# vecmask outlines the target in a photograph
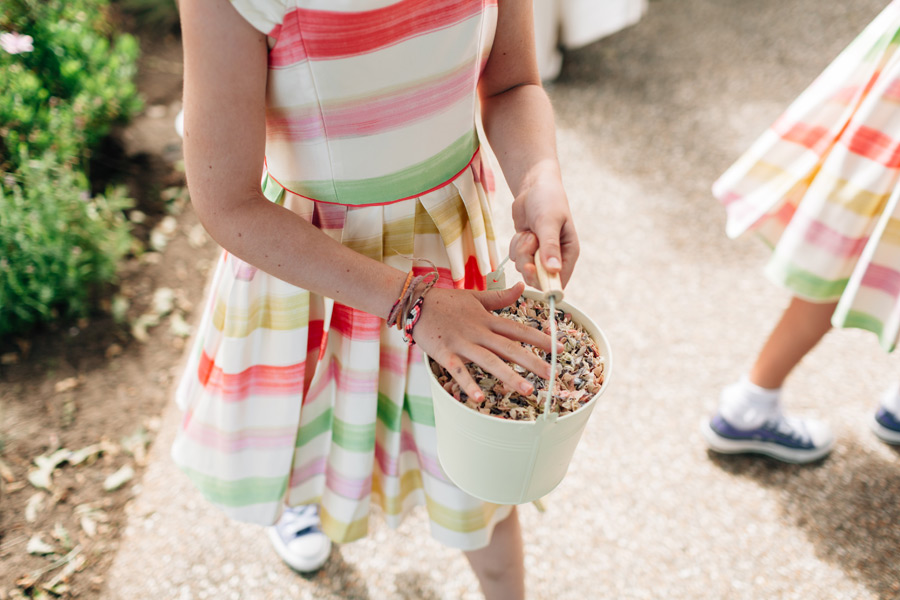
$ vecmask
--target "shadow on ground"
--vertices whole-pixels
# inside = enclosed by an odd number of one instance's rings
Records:
[[[838,454],[813,465],[788,465],[770,458],[744,455],[724,456],[709,452],[709,459],[722,470],[732,475],[750,479],[768,488],[779,490],[778,498],[785,517],[790,523],[804,531],[819,558],[832,564],[882,598],[897,598],[900,593],[900,566],[897,562],[897,550],[900,546],[900,476],[896,460],[875,453],[852,441],[846,441],[834,452]],[[893,454],[900,456],[900,451],[893,449]]]

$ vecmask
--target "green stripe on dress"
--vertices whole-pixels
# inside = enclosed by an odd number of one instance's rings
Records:
[[[798,296],[814,301],[833,301],[839,298],[848,284],[849,278],[843,278],[836,280],[830,280],[819,277],[810,272],[796,267],[790,264],[782,265],[770,261],[765,270],[767,275],[777,283],[785,287]]]
[[[840,327],[845,328],[857,328],[871,331],[880,337],[883,332],[883,324],[880,320],[869,314],[854,310],[850,310],[843,319]]]
[[[401,408],[388,397],[384,394],[378,393],[377,418],[389,429],[394,432],[399,432],[401,427]]]
[[[181,469],[209,500],[217,504],[230,507],[242,507],[255,504],[279,501],[285,494],[289,480],[289,476],[267,477],[250,477],[234,480],[226,480],[217,478],[186,467],[181,465]]]
[[[318,436],[330,430],[333,418],[333,412],[330,407],[320,415],[308,423],[299,428],[295,447],[299,448]]]
[[[420,396],[407,394],[405,398],[404,408],[410,416],[411,421],[417,424],[433,427],[435,426],[433,404],[433,400],[431,396]]]
[[[371,452],[375,445],[375,422],[360,425],[348,423],[336,417],[333,422],[333,427],[332,438],[334,443],[343,448],[350,451],[361,452]]]
[[[422,194],[427,191],[449,180],[462,170],[471,159],[479,146],[476,132],[472,130],[463,135],[439,153],[423,161],[405,169],[383,176],[353,180],[283,181],[283,186],[299,195],[321,201],[351,205],[364,205],[385,203]]]

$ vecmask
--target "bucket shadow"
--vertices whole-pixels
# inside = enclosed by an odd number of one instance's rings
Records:
[[[838,567],[849,577],[865,586],[880,598],[900,598],[900,463],[893,458],[887,459],[848,439],[828,459],[809,465],[788,465],[769,458],[749,456],[724,456],[709,452],[709,459],[721,469],[730,474],[751,479],[764,486],[779,490],[778,498],[787,521],[804,531],[818,558]],[[894,449],[894,453],[900,460],[900,449]]]

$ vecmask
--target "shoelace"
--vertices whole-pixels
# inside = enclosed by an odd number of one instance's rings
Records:
[[[310,530],[318,528],[320,523],[317,506],[313,504],[297,507],[287,507],[277,525],[277,526],[284,537],[296,537]]]
[[[766,427],[770,429],[794,439],[798,440],[802,443],[807,444],[811,443],[811,437],[805,426],[801,421],[780,415],[766,422]]]

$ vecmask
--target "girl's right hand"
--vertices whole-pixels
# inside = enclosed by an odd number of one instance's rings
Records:
[[[513,304],[524,289],[524,284],[520,283],[506,290],[477,291],[441,288],[433,288],[425,296],[420,318],[413,331],[413,338],[425,353],[448,370],[463,392],[477,402],[484,400],[484,394],[465,366],[467,362],[473,362],[499,379],[509,389],[527,396],[534,391],[532,384],[515,372],[503,359],[510,361],[545,379],[550,378],[550,365],[520,342],[534,346],[550,354],[552,340],[548,334],[489,312]]]

